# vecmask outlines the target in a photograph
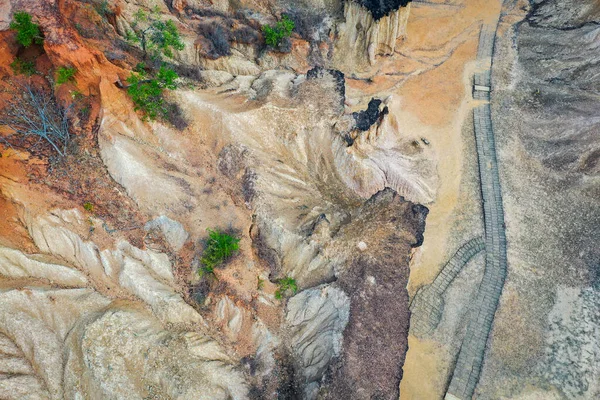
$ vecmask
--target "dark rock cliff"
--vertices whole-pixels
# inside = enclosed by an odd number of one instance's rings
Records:
[[[398,399],[403,366],[408,345],[409,313],[409,300],[407,286],[411,248],[421,245],[428,211],[426,207],[406,201],[391,189],[384,189],[366,202],[358,217],[347,229],[359,231],[369,244],[364,251],[357,250],[350,263],[338,277],[337,284],[347,293],[351,300],[350,319],[345,331],[341,356],[330,372],[326,399],[376,399],[387,400]],[[364,226],[372,227],[365,231]],[[368,225],[363,221],[372,221]]]
[[[532,0],[526,17],[496,39],[492,70],[491,112],[500,170],[507,238],[509,244],[507,283],[503,295],[505,303],[496,313],[494,332],[478,389],[479,398],[514,398],[529,382],[538,387],[554,387],[562,398],[600,398],[597,375],[598,356],[581,357],[580,352],[589,341],[589,332],[599,326],[583,311],[569,312],[568,318],[557,317],[557,310],[567,304],[577,305],[585,296],[585,308],[597,310],[598,288],[600,286],[600,3],[596,0]],[[510,8],[502,15],[501,28],[511,23]],[[505,2],[505,8],[513,7],[512,11],[520,11],[518,2]],[[519,321],[527,321],[521,329]],[[540,398],[551,398],[543,393]]]
[[[376,21],[387,15],[391,12],[397,10],[401,7],[405,7],[412,0],[347,0],[349,1],[353,1],[361,5],[369,10]]]
[[[536,1],[518,32],[519,66],[522,73],[519,84],[522,94],[519,105],[529,129],[522,139],[527,150],[549,168],[565,172],[581,172],[589,174],[600,173],[600,149],[598,145],[598,133],[600,129],[600,116],[598,112],[600,89],[600,75],[597,70],[600,60],[600,3],[592,1]]]

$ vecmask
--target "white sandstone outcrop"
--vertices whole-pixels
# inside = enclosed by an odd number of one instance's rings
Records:
[[[0,248],[0,277],[5,279],[0,296],[0,374],[6,377],[0,385],[0,397],[8,399],[39,398],[43,399],[86,398],[120,399],[129,398],[144,398],[155,395],[184,399],[247,399],[247,388],[242,374],[233,367],[235,363],[214,340],[203,333],[203,321],[200,315],[176,293],[173,271],[167,255],[148,250],[141,250],[122,240],[115,239],[113,243],[99,233],[95,234],[102,246],[82,238],[79,234],[88,230],[91,224],[101,225],[93,218],[86,220],[78,210],[55,210],[49,215],[36,216],[27,214],[24,219],[41,255],[25,255],[17,250]]]
[[[122,240],[118,241],[108,248],[101,248],[93,242],[85,240],[76,232],[87,229],[90,225],[77,210],[54,210],[50,216],[31,217],[29,221],[29,230],[34,242],[41,252],[59,257],[86,274],[93,283],[114,291],[125,292],[144,300],[164,323],[177,323],[202,322],[200,315],[188,305],[175,290],[175,282],[168,255],[149,250],[141,250]]]
[[[147,231],[151,231],[157,228],[163,234],[166,240],[173,250],[178,251],[180,250],[188,239],[189,235],[181,223],[170,218],[164,215],[162,215],[157,218],[145,224],[143,228]]]
[[[43,256],[27,255],[17,250],[3,247],[0,246],[0,276],[15,278],[33,278],[42,279],[56,285],[75,287],[84,287],[89,281],[83,273],[61,265]]]
[[[368,198],[377,192],[387,187],[392,188],[408,200],[423,204],[427,204],[434,201],[438,185],[438,175],[436,169],[435,156],[430,149],[420,143],[420,138],[414,133],[408,131],[408,126],[402,119],[401,112],[401,99],[394,97],[389,97],[382,103],[381,107],[387,107],[388,111],[382,114],[379,121],[372,125],[367,131],[354,133],[355,137],[351,146],[347,147],[337,147],[335,154],[336,163],[340,171],[340,176],[346,185],[351,188],[362,197]]]
[[[390,55],[394,53],[398,41],[406,35],[406,27],[410,10],[410,3],[376,20],[368,9],[353,1],[344,1],[344,14],[345,22],[338,26],[339,37],[336,43],[336,52],[334,56],[334,66],[347,66],[348,70],[359,71],[375,64],[377,55]]]
[[[289,300],[287,307],[286,324],[291,336],[290,340],[291,348],[296,360],[300,363],[300,370],[303,377],[304,399],[312,399],[316,398],[319,383],[331,361],[340,354],[344,329],[348,322],[350,310],[350,301],[348,297],[341,289],[328,285],[323,285],[315,288],[303,291]]]

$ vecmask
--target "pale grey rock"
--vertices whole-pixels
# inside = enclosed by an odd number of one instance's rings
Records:
[[[324,256],[322,244],[310,237],[308,238],[301,234],[289,230],[283,225],[283,221],[265,219],[260,221],[259,226],[260,237],[255,242],[261,256],[271,265],[271,279],[278,279],[288,276],[293,277],[301,286],[313,286],[333,278],[336,260]]]
[[[54,284],[72,287],[80,287],[85,286],[88,282],[87,278],[80,272],[64,266],[55,263],[42,261],[43,257],[39,260],[35,258],[37,256],[26,255],[19,251],[10,248],[0,247],[0,276],[11,278],[37,278],[46,280]]]
[[[209,70],[199,71],[199,75],[203,82],[210,87],[217,87],[225,84],[230,82],[235,78],[232,74],[226,71]]]
[[[255,94],[256,92],[255,99],[266,99],[267,96],[272,97],[288,98],[291,97],[291,91],[293,86],[293,82],[296,78],[296,74],[292,72],[281,70],[269,70],[260,74],[256,80],[252,84],[252,88]]]
[[[344,328],[348,322],[350,309],[350,301],[348,297],[341,289],[328,285],[323,285],[318,287],[304,291],[291,298],[287,305],[286,324],[290,334],[290,346],[294,356],[298,363],[303,379],[300,386],[303,386],[305,398],[315,398],[319,383],[333,358],[340,354]]]
[[[142,310],[127,307],[104,312],[80,325],[68,337],[73,345],[67,353],[65,377],[67,398],[90,398],[90,393],[103,399],[147,398],[155,396],[182,399],[247,399],[247,390],[242,374],[232,367],[232,360],[223,352],[215,341],[193,332],[186,333],[165,331],[159,321]]]
[[[345,21],[338,26],[339,37],[336,43],[336,52],[334,58],[334,66],[343,71],[361,71],[376,63],[376,56],[393,54],[398,40],[406,34],[406,28],[410,10],[410,3],[405,7],[401,7],[376,20],[368,9],[353,1],[345,1],[344,6],[344,17]]]
[[[546,339],[545,357],[538,367],[541,373],[569,399],[587,399],[600,398],[600,332],[600,291],[591,287],[582,289],[574,288],[560,287],[557,291],[556,303],[548,316],[548,325],[549,329]]]
[[[246,75],[253,75],[255,76],[260,74],[261,70],[257,64],[253,60],[252,54],[246,54],[236,49],[232,49],[232,55],[228,56],[220,57],[214,60],[198,56],[194,57],[196,58],[195,64],[201,68],[208,71],[216,71],[227,72],[233,76]],[[192,51],[195,46],[191,46]]]
[[[236,337],[239,335],[243,322],[243,317],[242,312],[234,303],[229,297],[225,296],[217,303],[217,305],[215,308],[216,319],[221,320],[226,322],[226,327],[229,332],[230,336]]]
[[[119,241],[111,248],[101,250],[95,243],[82,239],[77,232],[86,227],[78,210],[54,210],[49,217],[27,217],[32,237],[44,255],[27,256],[16,250],[0,248],[0,270],[5,277],[31,280],[33,286],[11,288],[11,281],[7,281],[0,292],[0,383],[0,397],[7,400],[36,399],[138,399],[147,398],[210,399],[246,399],[248,390],[243,374],[234,367],[236,363],[218,343],[202,332],[202,317],[176,293],[171,265],[165,254],[139,249],[124,241]],[[37,288],[39,278],[60,285],[59,289]],[[118,298],[112,299],[101,293],[106,291]],[[44,261],[53,259],[62,262],[50,264]]]
[[[173,250],[178,251],[183,247],[189,236],[189,235],[181,223],[163,215],[145,224],[144,229],[148,231],[158,228],[162,233]]]
[[[276,364],[274,354],[281,343],[280,339],[271,332],[262,321],[258,320],[252,326],[251,333],[254,345],[257,349],[255,359],[258,363],[258,370],[261,375],[266,378],[270,376]]]
[[[222,296],[217,302],[214,312],[214,321],[224,336],[233,343],[239,342],[241,340],[247,340],[248,335],[251,338],[250,343],[254,351],[254,366],[252,375],[262,380],[268,379],[276,366],[275,353],[281,342],[278,336],[272,333],[261,319],[252,313],[246,308],[236,305],[232,299],[228,296]],[[242,328],[247,327],[251,323],[249,330]]]
[[[185,204],[192,202],[186,181],[180,177],[176,173],[157,168],[151,161],[158,163],[165,161],[168,157],[158,152],[147,142],[139,143],[139,138],[152,135],[150,129],[139,120],[134,120],[126,123],[111,113],[105,112],[101,125],[101,131],[98,139],[102,159],[112,177],[120,184],[124,186],[128,194],[141,208],[150,212],[165,212],[169,210],[179,213],[186,212]]]
[[[5,30],[9,28],[11,18],[10,18],[12,10],[12,5],[10,1],[7,1],[0,4],[0,31]]]
[[[69,333],[78,320],[87,313],[94,312],[108,306],[110,300],[89,289],[62,289],[58,290],[28,288],[24,289],[5,289],[0,292],[0,344],[3,350],[0,354],[0,374],[5,378],[0,381],[0,398],[13,400],[29,399],[44,399],[61,400],[65,398],[62,380],[64,343]]]
[[[202,322],[200,315],[190,306],[183,299],[177,292],[171,264],[167,255],[151,250],[141,250],[122,240],[114,244],[113,248],[99,248],[94,242],[84,240],[77,232],[85,231],[89,225],[78,210],[54,210],[51,216],[29,217],[28,227],[34,242],[43,253],[58,256],[89,276],[91,281],[98,285],[120,291],[124,290],[145,301],[163,322],[177,323]]]

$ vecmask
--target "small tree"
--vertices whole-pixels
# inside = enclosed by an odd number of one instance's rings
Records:
[[[32,16],[26,12],[20,11],[14,14],[13,20],[10,24],[10,29],[11,29],[17,32],[17,41],[24,46],[29,47],[32,43],[40,44],[44,41],[38,25],[32,22]]]
[[[104,0],[99,3],[95,3],[94,7],[96,11],[102,18],[106,19],[111,12],[108,1]]]
[[[66,83],[73,80],[74,76],[77,71],[75,68],[69,67],[59,67],[57,70],[56,82],[58,86],[59,85]]]
[[[135,105],[135,110],[140,110],[144,113],[144,117],[153,120],[158,117],[167,118],[169,110],[163,96],[164,89],[176,89],[176,80],[178,76],[174,71],[163,66],[162,65],[154,78],[149,77],[143,70],[138,69],[139,72],[133,72],[126,81],[130,84],[127,90]]]
[[[272,47],[278,47],[283,39],[291,36],[292,32],[295,27],[295,23],[285,14],[280,21],[278,21],[274,27],[265,24],[262,28],[264,35],[266,44]]]
[[[6,126],[14,132],[19,141],[18,146],[25,147],[34,146],[41,141],[47,142],[60,156],[64,156],[70,137],[68,128],[67,109],[62,108],[58,105],[51,92],[33,87],[30,83],[21,84],[17,83],[15,92],[0,112],[0,125]],[[37,141],[33,143],[27,140],[32,137],[37,137]]]
[[[134,21],[130,24],[134,31],[128,31],[127,36],[128,40],[140,44],[145,56],[151,55],[155,59],[159,59],[163,56],[173,58],[173,50],[183,50],[184,44],[181,39],[179,32],[175,24],[172,20],[164,21],[159,20],[159,13],[156,8],[151,14],[147,14],[140,9],[134,16]]]
[[[239,243],[240,239],[233,235],[221,231],[217,229],[214,230],[208,229],[209,236],[206,242],[206,246],[200,260],[202,265],[199,271],[201,275],[208,273],[214,273],[214,268],[220,265],[228,259],[239,250]]]
[[[30,76],[36,73],[35,64],[31,61],[24,60],[18,57],[10,64],[10,66],[16,74],[22,74]]]
[[[290,292],[295,295],[298,289],[297,284],[295,279],[290,277],[285,277],[277,281],[279,288],[275,292],[275,299],[282,299],[287,292]]]

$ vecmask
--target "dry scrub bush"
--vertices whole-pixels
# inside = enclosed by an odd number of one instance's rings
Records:
[[[0,111],[0,126],[4,126],[10,129],[15,140],[3,139],[6,143],[32,151],[41,142],[47,142],[61,157],[65,155],[70,138],[67,114],[68,110],[60,106],[50,91],[36,87],[28,82],[13,82],[13,88],[9,91],[11,98],[5,102],[5,106]]]

